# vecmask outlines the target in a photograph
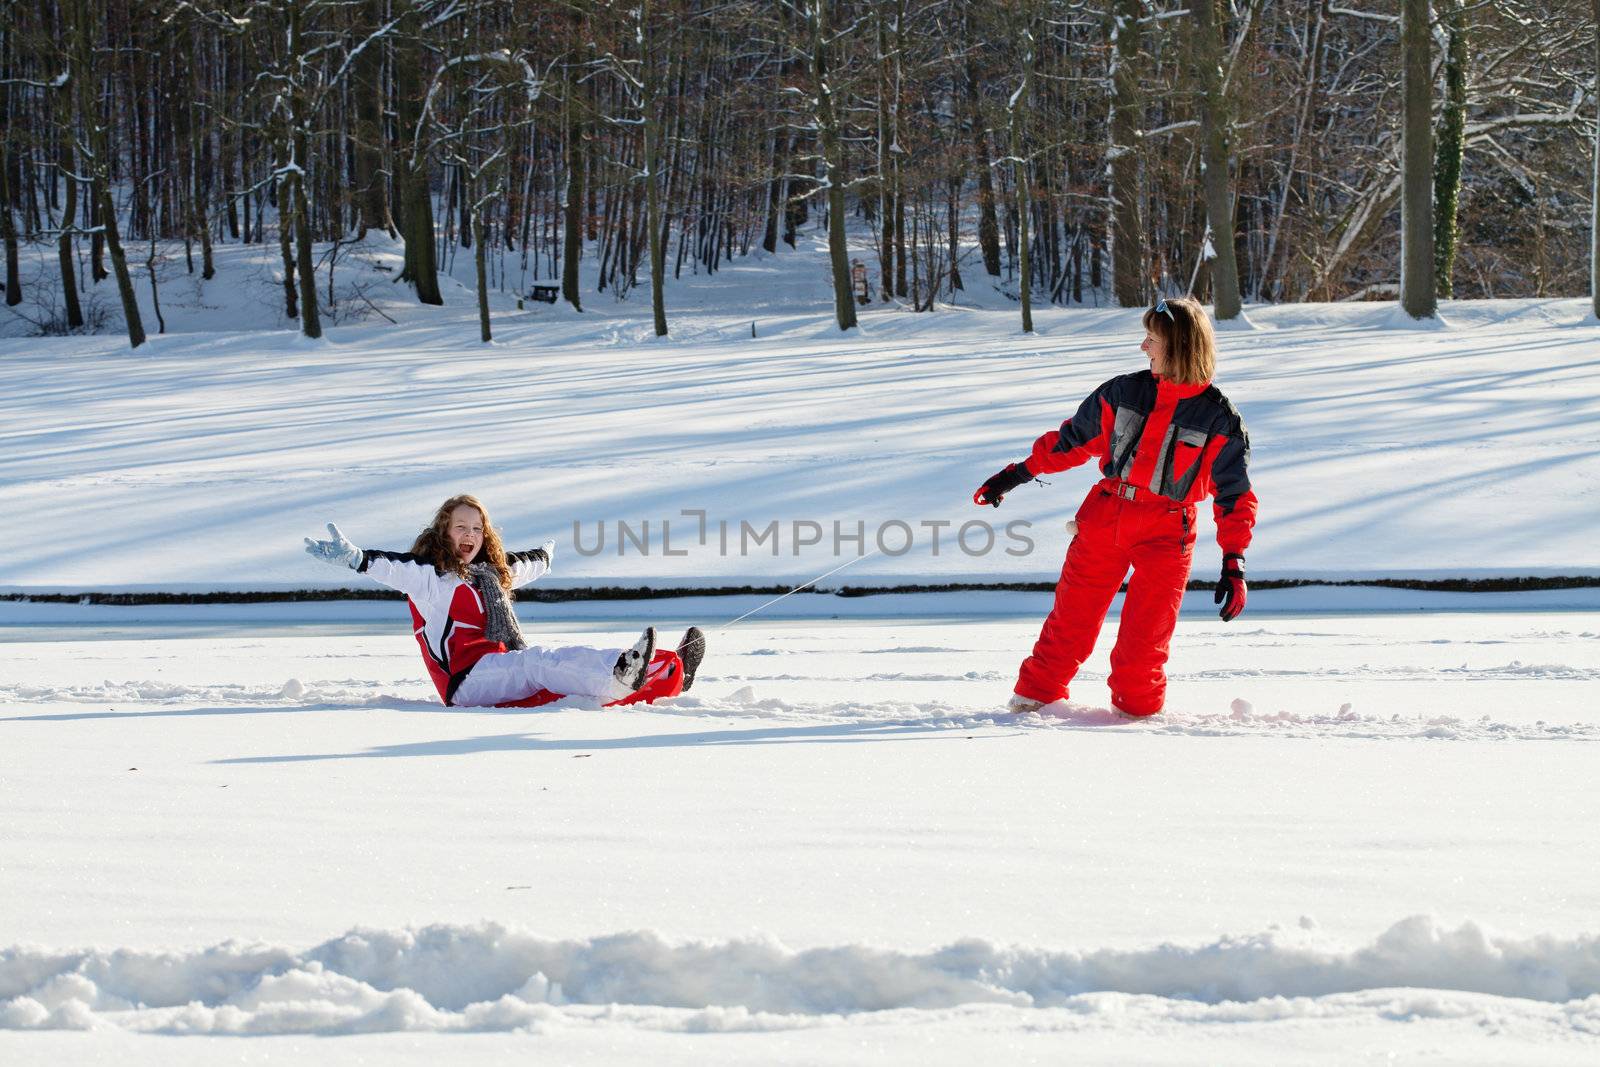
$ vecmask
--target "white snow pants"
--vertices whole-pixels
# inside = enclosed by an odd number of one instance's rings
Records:
[[[598,649],[582,646],[548,649],[531,647],[486,655],[473,666],[456,690],[452,703],[456,706],[492,706],[505,702],[521,700],[543,689],[563,695],[591,696],[608,701],[627,695],[629,690],[614,677],[614,668],[623,649]]]

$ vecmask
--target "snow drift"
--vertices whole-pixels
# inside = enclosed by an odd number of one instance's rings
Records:
[[[303,952],[230,942],[188,954],[98,950],[63,952],[17,947],[0,952],[0,1029],[77,1029],[106,1026],[165,1033],[358,1033],[397,1030],[447,1031],[516,1029],[536,1024],[556,1006],[627,1005],[666,1009],[720,1009],[715,1026],[736,1029],[805,1025],[803,1018],[905,1009],[935,1011],[982,1003],[1028,1008],[1086,1007],[1089,994],[1118,993],[1227,1007],[1234,1017],[1262,1019],[1315,1012],[1314,998],[1397,988],[1482,994],[1563,1004],[1574,1028],[1600,1034],[1600,937],[1514,939],[1494,936],[1470,922],[1450,930],[1426,915],[1402,919],[1370,944],[1347,952],[1320,944],[1310,922],[1196,946],[1166,945],[1135,951],[1056,952],[967,940],[921,955],[847,944],[796,952],[764,940],[673,944],[648,931],[583,940],[549,940],[495,924],[356,931]],[[1439,1009],[1449,998],[1413,995],[1409,1001]]]

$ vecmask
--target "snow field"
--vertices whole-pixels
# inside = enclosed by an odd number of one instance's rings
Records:
[[[1189,596],[1175,643],[1168,712],[1134,724],[1106,711],[1107,631],[1066,704],[1020,719],[1000,710],[1049,596],[995,592],[845,598],[804,594],[721,634],[692,695],[648,710],[439,708],[397,602],[101,608],[0,603],[0,1063],[499,1062],[535,1055],[559,1063],[1592,1063],[1600,1058],[1600,796],[1595,789],[1600,589],[1478,594],[1315,587],[1252,593],[1248,614],[1223,627],[1206,593]],[[271,269],[242,249],[213,284],[172,277],[162,296],[175,332],[130,355],[116,336],[0,341],[3,592],[264,590],[367,585],[300,552],[331,518],[363,546],[404,548],[443,497],[479,493],[514,548],[558,538],[553,585],[785,585],[844,562],[826,531],[907,524],[915,547],[862,560],[827,585],[1050,580],[1058,573],[1067,520],[1095,475],[1085,469],[1017,490],[998,512],[970,505],[974,485],[1063,420],[1096,383],[1140,366],[1138,311],[1042,308],[1030,337],[995,293],[927,316],[873,308],[850,336],[832,329],[817,246],[673,285],[670,339],[653,339],[645,300],[519,311],[497,294],[494,345],[479,346],[468,292],[448,285],[446,309],[419,309],[387,280],[397,249],[377,241],[339,275],[399,322],[336,326],[316,345],[271,328]],[[1222,333],[1222,385],[1249,421],[1262,518],[1248,568],[1252,579],[1600,575],[1600,382],[1592,317],[1583,301],[1448,302],[1440,328],[1416,330],[1385,305],[1262,307]],[[532,640],[612,644],[644,622],[717,624],[765,598],[523,604]],[[969,520],[1028,523],[1032,553],[952,551],[951,532]],[[684,509],[732,527],[778,525],[778,546],[723,552]],[[1204,507],[1194,576],[1213,578],[1218,558]],[[650,552],[615,552],[620,525],[648,523]],[[794,550],[801,523],[825,530],[822,544]]]
[[[1427,614],[1182,621],[1169,712],[1152,723],[1125,723],[1104,711],[1104,646],[1086,668],[1072,705],[1017,719],[997,710],[1037,619],[753,620],[719,636],[692,695],[648,710],[449,711],[432,702],[403,623],[363,635],[140,637],[71,642],[60,629],[6,647],[0,732],[10,765],[0,784],[0,899],[26,902],[0,921],[0,1041],[10,1058],[193,1062],[244,1055],[199,1035],[278,1035],[251,1054],[294,1056],[293,1035],[348,1035],[323,1048],[331,1059],[497,1058],[536,1048],[566,1062],[903,1062],[907,1054],[954,1064],[1004,1048],[1024,1062],[1077,1051],[1093,1062],[1347,1060],[1354,1048],[1471,1062],[1589,1062],[1600,1048],[1600,944],[1593,685],[1600,668],[1590,614]],[[615,623],[545,622],[523,607],[533,640],[599,642]],[[71,1045],[43,1030],[90,1029]]]
[[[998,511],[971,505],[973,487],[1067,417],[1098,382],[1140,367],[1138,310],[1045,310],[1038,336],[1022,336],[1004,311],[873,312],[847,337],[786,294],[811,261],[777,259],[726,270],[716,281],[765,304],[747,315],[697,311],[670,340],[646,343],[632,304],[591,317],[548,307],[507,316],[492,347],[477,345],[469,311],[453,308],[394,327],[341,327],[314,346],[282,333],[168,335],[131,356],[112,337],[5,341],[0,376],[10,415],[0,432],[10,551],[0,569],[0,588],[14,591],[359,586],[361,579],[309,563],[299,545],[332,518],[362,546],[404,548],[444,497],[476,491],[514,546],[559,540],[552,585],[774,584],[810,578],[881,542],[886,550],[831,579],[831,584],[1051,580],[1059,572],[1063,527],[1095,477],[1086,467],[1015,491]],[[1251,577],[1422,577],[1600,574],[1592,531],[1600,511],[1600,377],[1581,301],[1497,301],[1451,305],[1448,330],[1398,329],[1385,305],[1253,307],[1254,328],[1225,331],[1219,381],[1249,422],[1262,521],[1249,557]],[[1214,576],[1209,509],[1202,508],[1196,577]],[[965,551],[952,543],[963,522],[997,524],[996,548],[974,532]],[[25,516],[51,514],[61,532],[50,539],[27,536]],[[648,521],[650,552],[618,551],[622,522],[637,536]],[[1034,549],[1017,557],[1003,524],[1021,521]],[[776,542],[742,537],[745,522],[758,534],[777,524]]]

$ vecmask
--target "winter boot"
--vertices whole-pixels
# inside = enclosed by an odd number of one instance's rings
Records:
[[[1161,713],[1161,708],[1148,712],[1134,712],[1125,708],[1113,697],[1110,708],[1121,718],[1134,721],[1144,721]]]
[[[656,642],[656,632],[654,626],[646,627],[639,641],[631,648],[623,651],[619,656],[613,671],[616,681],[629,692],[635,692],[644,685],[654,654]]]
[[[1014,693],[1008,702],[1007,710],[1013,713],[1029,713],[1038,711],[1043,706],[1043,702]]]
[[[691,626],[685,632],[676,650],[683,667],[683,676],[682,691],[688,691],[694,682],[697,670],[704,656],[706,644],[705,634],[697,627]]]

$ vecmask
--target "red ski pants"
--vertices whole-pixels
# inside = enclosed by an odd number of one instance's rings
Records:
[[[1111,604],[1131,566],[1117,640],[1112,652],[1109,685],[1114,706],[1134,715],[1153,715],[1163,708],[1166,685],[1165,666],[1193,556],[1195,507],[1140,491],[1134,500],[1123,499],[1104,484],[1095,486],[1077,513],[1078,533],[1068,548],[1053,607],[1030,656],[1022,664],[1015,692],[1043,703],[1067,698],[1069,683],[1092,650]]]

